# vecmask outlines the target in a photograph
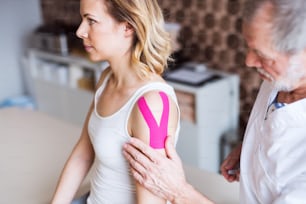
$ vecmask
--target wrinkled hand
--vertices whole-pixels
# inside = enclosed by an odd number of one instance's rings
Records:
[[[155,195],[168,200],[172,202],[180,192],[180,187],[186,185],[186,181],[183,168],[182,163],[171,141],[168,136],[165,146],[166,153],[166,157],[153,149],[141,141],[133,137],[128,143],[124,145],[124,154],[126,158],[130,163],[131,169],[132,174],[137,181]]]
[[[221,172],[225,179],[230,182],[237,181],[239,181],[240,173],[240,168],[239,168],[241,149],[242,145],[240,144],[231,152],[223,162],[221,166]],[[232,174],[229,174],[228,170],[236,170],[236,172]]]

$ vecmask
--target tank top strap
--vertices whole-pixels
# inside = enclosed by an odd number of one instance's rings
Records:
[[[96,111],[96,107],[98,99],[105,88],[106,85],[112,73],[113,72],[109,72],[105,77],[101,85],[100,85],[95,93],[94,98],[94,108]]]
[[[169,85],[164,83],[158,82],[154,82],[149,84],[148,84],[141,87],[135,92],[129,101],[131,104],[135,104],[138,99],[146,93],[152,91],[160,91],[165,93],[170,96],[172,100],[176,103],[177,103],[177,99],[173,88]]]

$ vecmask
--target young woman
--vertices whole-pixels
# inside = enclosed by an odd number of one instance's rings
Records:
[[[107,61],[110,65],[102,74],[98,83],[94,98],[85,121],[80,138],[64,167],[53,198],[52,203],[57,204],[71,203],[80,184],[89,171],[93,167],[90,193],[87,199],[87,204],[131,204],[138,203],[153,204],[166,203],[166,201],[155,196],[134,181],[129,169],[129,166],[123,155],[122,146],[132,137],[139,138],[165,156],[164,141],[166,136],[171,134],[173,142],[177,139],[179,128],[179,109],[174,91],[161,77],[168,60],[171,51],[169,35],[164,29],[164,22],[162,14],[156,0],[81,0],[80,12],[82,17],[82,22],[77,31],[78,37],[82,38],[84,46],[92,61]]]

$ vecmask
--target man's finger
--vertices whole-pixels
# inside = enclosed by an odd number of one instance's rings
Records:
[[[136,181],[142,185],[144,184],[144,178],[143,177],[136,169],[132,168],[131,171],[132,175]]]
[[[124,151],[123,152],[126,157],[128,160],[129,161],[134,162],[132,161],[137,162],[139,162],[144,165],[146,164],[144,164],[146,160],[149,160],[146,156],[142,154],[143,153],[138,150],[139,149],[134,148],[131,144],[128,143],[124,145],[123,148]]]
[[[131,138],[128,143],[138,150],[139,151],[149,159],[153,162],[156,163],[160,154],[157,154],[157,152],[149,146],[144,143],[140,140],[135,138]]]
[[[172,142],[172,138],[169,136],[168,136],[165,143],[165,149],[167,157],[172,160],[177,161],[181,161],[179,156],[176,151]]]
[[[144,177],[141,175],[145,175],[146,171],[147,171],[145,167],[144,165],[143,167],[143,162],[138,160],[140,160],[140,159],[136,157],[134,157],[130,154],[129,153],[124,151],[123,153],[125,157],[129,162],[131,169],[132,172],[138,172],[136,173],[140,175],[138,176]]]

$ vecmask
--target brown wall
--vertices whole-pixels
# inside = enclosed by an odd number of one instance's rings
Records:
[[[245,67],[244,62],[246,48],[241,33],[241,11],[243,0],[158,0],[164,12],[166,21],[180,23],[182,27],[179,40],[183,48],[182,52],[183,57],[195,61],[202,62],[215,69],[222,70],[227,72],[239,74],[241,82],[240,91],[240,136],[243,132],[260,83],[258,75],[251,69]],[[79,0],[41,0],[42,12],[45,23],[51,23],[57,21],[63,21],[69,24],[79,24],[80,20],[79,9]]]

